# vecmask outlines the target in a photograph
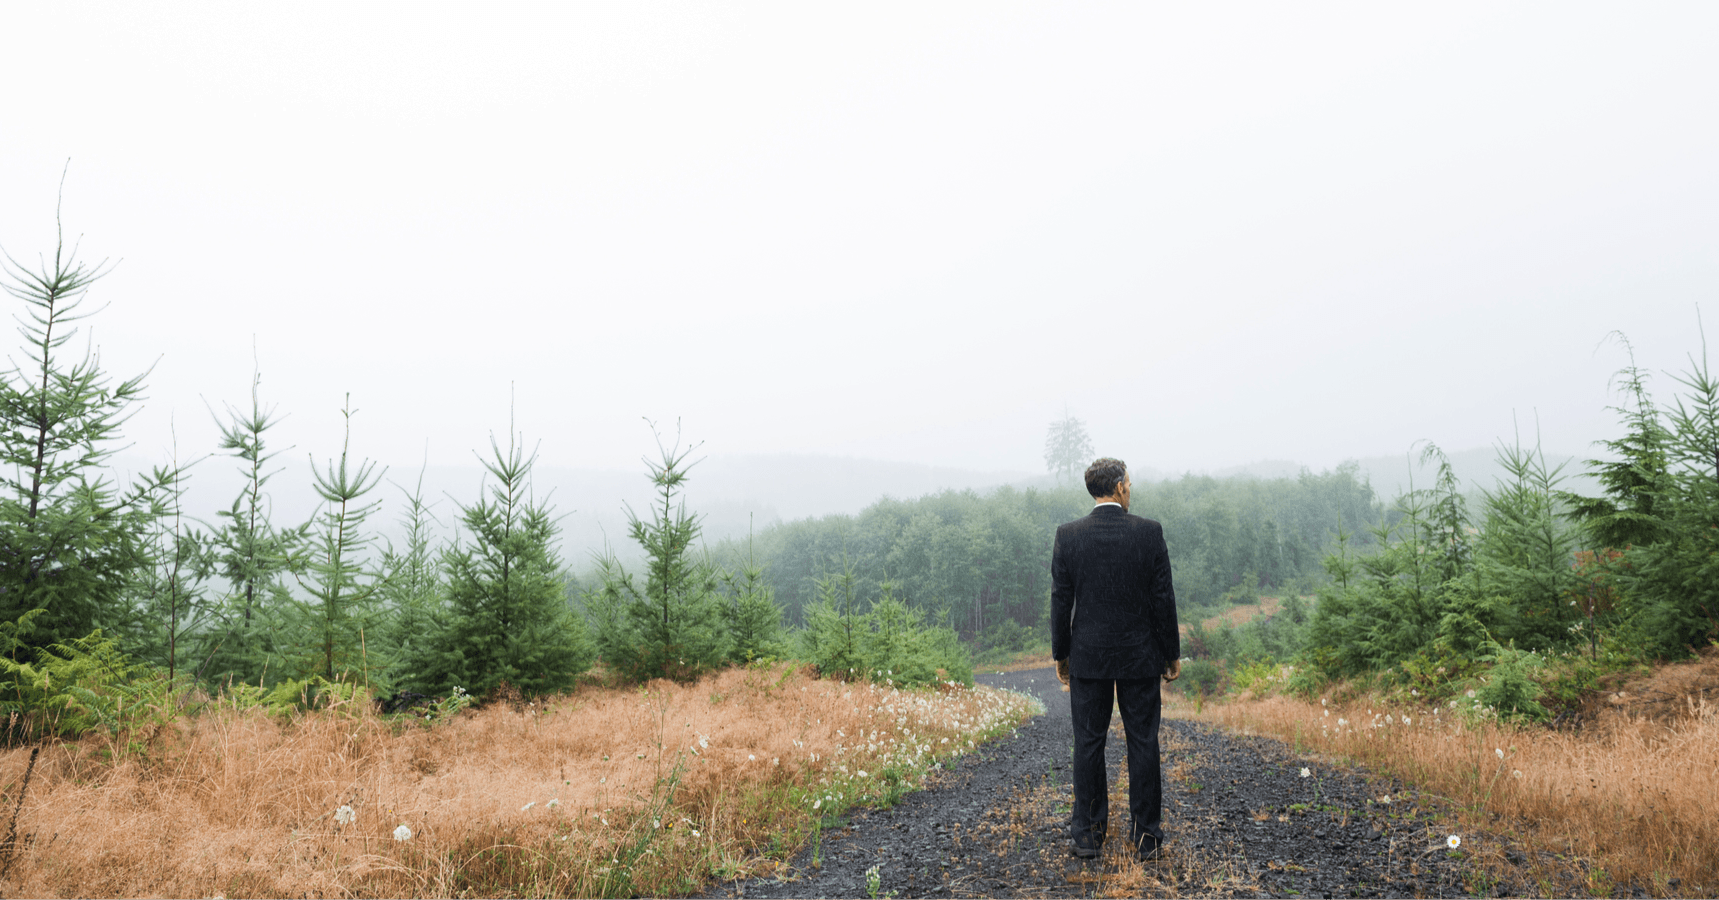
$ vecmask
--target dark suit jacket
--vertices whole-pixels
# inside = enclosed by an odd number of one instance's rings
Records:
[[[1128,514],[1117,506],[1098,506],[1086,517],[1058,527],[1052,555],[1052,658],[1069,659],[1072,678],[1147,678],[1163,675],[1169,661],[1180,658],[1180,643],[1170,563],[1161,525],[1156,521]]]

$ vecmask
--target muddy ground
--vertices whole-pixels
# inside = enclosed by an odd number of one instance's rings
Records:
[[[747,879],[712,886],[705,897],[868,897],[868,870],[877,866],[876,896],[925,897],[1267,896],[1306,897],[1508,896],[1517,891],[1563,893],[1558,887],[1497,878],[1497,866],[1478,866],[1470,856],[1477,850],[1517,861],[1523,851],[1502,845],[1509,839],[1463,834],[1464,846],[1451,852],[1433,800],[1394,780],[1298,754],[1270,739],[1240,736],[1200,724],[1166,718],[1162,733],[1166,837],[1164,859],[1142,865],[1113,837],[1097,860],[1073,859],[1067,838],[1072,737],[1067,699],[1050,668],[980,675],[978,682],[1031,694],[1043,700],[1048,713],[946,765],[927,789],[907,796],[891,809],[853,811],[844,821],[830,821],[820,840],[793,859],[782,877]],[[1110,835],[1128,834],[1119,721],[1107,747],[1112,787]]]

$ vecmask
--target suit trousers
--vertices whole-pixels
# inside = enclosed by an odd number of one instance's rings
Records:
[[[1137,848],[1148,849],[1162,842],[1162,788],[1159,736],[1161,717],[1160,677],[1141,679],[1069,679],[1074,738],[1072,836],[1090,831],[1100,844],[1105,836],[1109,812],[1105,747],[1114,703],[1119,709],[1125,733],[1127,766],[1129,782],[1130,842]]]

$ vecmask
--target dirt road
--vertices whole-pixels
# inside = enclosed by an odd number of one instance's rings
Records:
[[[750,879],[714,886],[704,897],[867,897],[869,868],[877,867],[877,896],[915,897],[1260,896],[1472,896],[1496,891],[1483,874],[1465,863],[1463,851],[1451,852],[1421,797],[1401,784],[1299,756],[1275,741],[1236,736],[1196,723],[1166,719],[1163,727],[1166,851],[1163,861],[1143,866],[1126,853],[1123,841],[1111,840],[1098,860],[1078,861],[1069,855],[1067,833],[1072,738],[1067,699],[1049,668],[979,676],[978,682],[1031,694],[1043,699],[1048,713],[948,765],[930,786],[889,809],[860,811],[826,829],[820,842],[793,859],[786,878]],[[1111,835],[1126,834],[1126,787],[1120,768],[1122,743],[1119,723],[1107,748],[1112,770]]]

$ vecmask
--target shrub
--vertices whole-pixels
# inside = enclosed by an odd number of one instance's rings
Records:
[[[0,700],[0,714],[10,722],[7,742],[22,743],[45,737],[74,737],[99,729],[111,735],[172,717],[175,681],[162,669],[133,662],[119,650],[117,643],[98,630],[86,637],[53,644],[40,650],[34,663],[22,663],[0,656],[0,669],[7,675],[7,696]]]
[[[1200,659],[1183,662],[1181,677],[1187,684],[1188,688],[1203,696],[1208,696],[1217,693],[1223,680],[1223,670],[1211,660]]]
[[[1542,688],[1531,677],[1532,672],[1544,666],[1544,660],[1536,653],[1516,649],[1513,643],[1508,648],[1491,641],[1483,648],[1490,652],[1481,659],[1494,663],[1489,678],[1477,691],[1477,699],[1486,706],[1493,708],[1501,719],[1521,722],[1546,720],[1548,713],[1538,700]]]

